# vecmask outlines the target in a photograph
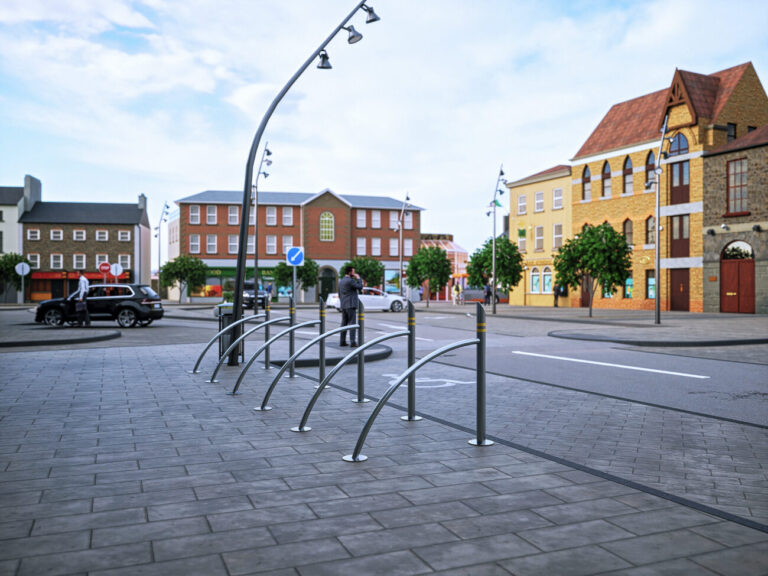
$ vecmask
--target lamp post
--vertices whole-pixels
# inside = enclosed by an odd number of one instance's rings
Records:
[[[342,29],[349,32],[348,43],[353,44],[362,39],[362,35],[351,26],[346,26],[347,22],[361,9],[367,13],[366,23],[377,22],[379,18],[371,7],[366,5],[366,0],[361,0],[353,9],[299,68],[275,97],[264,115],[253,139],[247,160],[242,204],[235,288],[233,303],[233,323],[242,317],[242,294],[244,286],[246,259],[248,223],[253,181],[253,172],[257,150],[267,124],[281,100],[303,73],[316,58],[320,58],[318,69],[331,69],[328,55],[325,48]],[[228,361],[228,365],[238,365],[237,351],[233,349]],[[232,341],[239,336],[242,330],[242,325],[230,331]],[[254,234],[255,248],[258,244],[257,239],[258,227],[254,224]],[[257,197],[254,210],[258,208]]]
[[[155,236],[158,240],[158,294],[161,294],[162,289],[161,278],[161,265],[162,267],[161,258],[161,226],[163,222],[167,222],[167,219],[169,207],[166,201],[163,206],[158,224],[158,225],[155,229],[156,233]]]
[[[502,205],[497,199],[497,195],[503,195],[505,192],[498,187],[502,182],[506,184],[506,180],[503,179],[504,173],[502,164],[500,168],[496,183],[492,200],[490,204],[491,210],[486,213],[487,217],[492,214],[493,222],[492,253],[492,281],[491,296],[492,314],[496,315],[496,208]]]
[[[258,306],[258,242],[257,235],[258,223],[257,225],[258,216],[256,208],[258,205],[258,182],[261,175],[266,178],[270,175],[263,169],[264,165],[271,166],[272,160],[268,158],[272,153],[269,148],[269,142],[266,142],[262,155],[258,171],[257,171],[254,183],[252,187],[252,202],[254,205],[253,223],[254,233],[254,298],[256,309]]]
[[[661,229],[660,222],[660,178],[663,171],[661,167],[662,154],[662,150],[666,134],[668,115],[665,115],[664,121],[661,130],[661,138],[659,144],[655,170],[655,223],[655,269],[654,273],[655,289],[655,315],[654,324],[660,324],[660,234]]]
[[[406,192],[405,200],[402,204],[401,209],[397,223],[397,228],[399,232],[399,281],[398,279],[400,296],[404,296],[403,283],[403,239],[404,217],[407,207],[410,206],[409,201],[409,196]]]

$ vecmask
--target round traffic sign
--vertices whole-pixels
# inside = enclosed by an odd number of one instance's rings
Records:
[[[30,267],[28,263],[24,262],[20,262],[16,264],[15,269],[16,273],[20,275],[20,276],[24,276],[28,274],[30,271]]]
[[[286,261],[289,266],[303,266],[304,262],[304,248],[297,246],[293,246],[288,249],[286,255]]]
[[[98,268],[99,272],[103,273],[104,274],[111,272],[110,271],[111,266],[109,262],[103,262],[99,264]]]
[[[110,270],[110,274],[115,277],[119,277],[123,272],[123,267],[120,263],[116,263],[111,265]]]

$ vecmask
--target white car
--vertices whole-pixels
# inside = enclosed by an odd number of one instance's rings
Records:
[[[407,302],[405,298],[399,295],[386,293],[374,288],[364,287],[359,297],[360,302],[362,303],[366,311],[371,310],[380,310],[398,312],[402,311],[405,307]],[[330,293],[326,300],[326,307],[331,308],[340,309],[340,302],[338,293]]]

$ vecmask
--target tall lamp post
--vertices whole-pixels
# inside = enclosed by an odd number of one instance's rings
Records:
[[[266,179],[269,175],[264,169],[265,164],[268,168],[272,164],[272,160],[268,158],[272,153],[269,148],[269,142],[266,142],[262,155],[258,171],[256,175],[254,183],[252,187],[252,202],[254,205],[253,223],[254,233],[254,273],[253,277],[254,283],[254,295],[256,307],[258,305],[258,241],[257,236],[258,222],[258,214],[255,208],[258,204],[258,182],[261,175]]]
[[[161,278],[161,269],[162,265],[161,260],[161,226],[163,222],[167,222],[167,218],[169,209],[167,202],[165,202],[163,207],[161,213],[158,225],[155,229],[155,236],[158,240],[158,294],[161,294],[162,289]]]
[[[347,23],[360,9],[367,13],[366,23],[377,22],[379,18],[371,7],[366,5],[366,0],[361,0],[353,9],[299,68],[277,95],[268,108],[257,130],[252,142],[247,161],[241,215],[241,220],[238,249],[237,267],[233,305],[233,323],[242,317],[242,294],[244,286],[244,281],[246,261],[248,224],[253,181],[253,175],[256,153],[267,124],[281,100],[312,62],[319,57],[318,69],[328,69],[332,68],[325,48],[342,29],[346,30],[349,34],[347,43],[354,44],[361,40],[362,36],[352,25],[346,26]],[[238,365],[238,354],[236,349],[229,354],[228,365]],[[242,325],[230,331],[232,341],[239,336],[242,330]],[[255,225],[255,243],[257,247],[257,226]],[[254,209],[258,209],[258,204],[254,203]]]
[[[660,236],[661,227],[660,224],[660,180],[663,170],[661,167],[662,151],[667,129],[668,115],[665,115],[664,121],[661,130],[661,138],[659,143],[655,171],[655,220],[654,224],[655,228],[655,269],[654,273],[655,289],[655,315],[654,324],[660,324]]]
[[[404,217],[406,213],[406,209],[410,206],[409,201],[409,196],[406,192],[405,200],[403,201],[397,223],[397,229],[399,233],[399,281],[398,279],[400,296],[404,296],[403,283],[403,239]]]
[[[499,187],[502,182],[506,184],[506,180],[503,179],[504,173],[502,164],[500,168],[496,183],[492,200],[490,204],[491,209],[485,214],[489,217],[492,213],[493,223],[492,252],[492,283],[491,294],[492,314],[496,315],[496,208],[502,206],[496,197],[505,194]]]

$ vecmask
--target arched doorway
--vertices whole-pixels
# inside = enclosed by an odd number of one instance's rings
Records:
[[[319,296],[322,301],[326,300],[329,294],[337,291],[337,275],[334,269],[330,267],[323,267],[320,271],[319,284],[320,292]]]
[[[721,253],[720,266],[720,312],[755,314],[755,278],[754,253],[751,245],[743,241],[736,241],[727,245]]]

